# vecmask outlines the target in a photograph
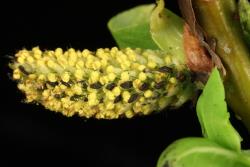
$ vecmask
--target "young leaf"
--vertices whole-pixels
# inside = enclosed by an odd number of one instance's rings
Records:
[[[240,146],[241,138],[237,132],[229,122],[229,114],[227,111],[227,105],[225,101],[225,93],[222,81],[220,77],[219,71],[215,68],[211,74],[209,79],[205,87],[201,96],[199,97],[197,105],[197,113],[202,129],[204,136],[226,148],[237,151],[240,151],[241,147]]]
[[[164,2],[163,0],[159,0],[157,6],[152,13],[150,21],[150,29],[152,37],[155,42],[159,47],[159,48],[168,52],[176,56],[183,64],[185,59],[184,56],[183,37],[183,33],[184,21],[179,17],[170,11],[164,8]]]
[[[117,15],[110,19],[108,23],[108,27],[120,48],[130,47],[133,48],[154,49],[159,49],[152,39],[150,32],[149,24],[150,20],[150,16],[155,5],[154,4],[150,4],[148,5],[142,5],[123,12]]]
[[[187,138],[181,139],[176,141],[167,148],[161,155],[157,163],[157,167],[191,167],[250,167],[250,156],[242,152],[238,152],[231,150],[225,148],[218,144],[213,142],[208,139],[202,138]]]

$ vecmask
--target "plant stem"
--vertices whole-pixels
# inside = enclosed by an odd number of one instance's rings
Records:
[[[193,0],[194,9],[198,20],[200,24],[208,35],[214,38],[216,38],[217,42],[216,51],[220,57],[227,71],[227,75],[225,81],[226,96],[228,103],[233,110],[242,120],[245,125],[250,132],[250,90],[249,92],[250,84],[250,58],[249,51],[243,39],[242,32],[240,26],[239,20],[236,18],[237,6],[236,2],[233,0]]]

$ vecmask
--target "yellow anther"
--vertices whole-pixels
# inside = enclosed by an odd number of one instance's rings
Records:
[[[138,88],[139,88],[141,84],[141,80],[139,79],[135,79],[133,82],[133,87]]]
[[[19,51],[17,55],[20,56],[24,56],[25,57],[30,55],[30,52],[28,50],[24,49],[20,51],[20,53]]]
[[[74,48],[70,48],[69,47],[68,52],[75,52],[75,49]]]
[[[133,53],[132,53],[128,55],[130,61],[136,61],[136,55]]]
[[[28,63],[33,63],[34,62],[34,58],[30,56],[28,56],[27,59]]]
[[[37,60],[37,66],[44,66],[44,61],[42,60]]]
[[[92,64],[93,62],[92,58],[89,58],[88,56],[86,63],[85,61],[85,66],[90,69],[92,68]]]
[[[148,67],[151,68],[155,68],[157,65],[155,62],[149,61],[147,64]]]
[[[142,103],[140,102],[135,102],[134,107],[133,105],[133,109],[134,113],[138,113],[137,114],[143,111],[141,111],[142,109]]]
[[[76,68],[74,75],[75,76],[77,80],[82,80],[83,78],[84,73],[83,70],[77,69]]]
[[[166,56],[164,60],[165,60],[166,65],[170,65],[172,61],[171,62],[171,57],[170,56]]]
[[[145,98],[144,97],[140,97],[139,101],[142,102],[146,101],[145,100]]]
[[[66,89],[65,93],[69,96],[72,96],[76,93],[71,89]]]
[[[69,98],[62,98],[61,101],[64,108],[68,108],[71,104],[72,103]]]
[[[96,70],[100,69],[101,65],[101,62],[99,61],[94,61],[92,65],[92,67],[95,71]]]
[[[122,94],[123,100],[124,102],[128,102],[129,99],[131,95],[130,94],[128,91],[124,91]]]
[[[132,118],[134,115],[133,111],[129,110],[125,112],[125,116],[128,118]]]
[[[125,48],[125,50],[126,54],[130,54],[135,52],[130,48],[129,47]]]
[[[32,57],[34,57],[38,60],[39,59],[41,59],[41,54],[35,54],[34,52],[34,56]]]
[[[39,82],[40,81],[44,81],[46,78],[47,77],[43,74],[40,74],[38,77]]]
[[[126,67],[130,67],[131,65],[130,61],[126,60],[125,59],[124,64]]]
[[[57,80],[57,78],[55,74],[53,73],[49,73],[48,76],[47,76],[49,81],[52,82],[56,82]]]
[[[108,63],[109,62],[105,59],[101,59],[101,65],[102,67],[106,67]]]
[[[21,90],[25,90],[26,88],[27,87],[23,84],[18,84],[18,88]]]
[[[113,73],[109,73],[108,76],[108,77],[110,81],[114,81],[116,77],[117,76]]]
[[[68,64],[71,66],[75,66],[77,59],[77,55],[75,51],[69,51]]]
[[[144,96],[147,98],[149,98],[153,96],[153,92],[151,90],[147,90],[146,92],[145,90]]]
[[[130,78],[129,74],[126,70],[125,72],[122,72],[121,75],[121,80],[124,81],[128,81]]]
[[[143,105],[142,111],[144,115],[148,115],[153,112],[152,111],[152,110],[150,106],[149,105],[145,105],[144,107]]]
[[[54,87],[53,92],[53,93],[58,94],[62,93],[61,92],[61,89],[58,85]]]
[[[122,60],[126,61],[128,59],[127,55],[122,52],[119,52],[119,55],[118,55]]]
[[[84,68],[84,62],[81,60],[79,60],[76,64],[76,68],[80,69]]]
[[[70,78],[70,76],[69,72],[64,72],[61,76],[62,81],[67,82],[69,82]]]
[[[97,96],[95,92],[91,93],[88,95],[88,102],[89,106],[93,106],[98,104]]]
[[[111,65],[109,65],[106,70],[108,74],[109,73],[113,73],[114,71],[114,67]]]
[[[119,87],[115,87],[112,91],[112,92],[115,96],[119,96],[121,93],[121,89]]]
[[[159,73],[155,74],[155,79],[154,77],[155,82],[160,82],[164,79],[162,78],[166,75],[163,73]]]
[[[55,56],[57,57],[62,55],[63,54],[63,50],[61,48],[57,48],[55,51]]]
[[[106,105],[106,109],[109,110],[115,109],[114,108],[115,106],[113,102],[108,102]]]
[[[46,51],[44,54],[49,57],[53,57],[54,55],[54,51]]]
[[[91,52],[87,49],[84,49],[82,52],[82,56],[85,57],[87,57],[90,53]]]
[[[117,62],[120,64],[121,64],[125,61],[119,57],[115,57]]]
[[[106,53],[104,51],[101,47],[100,49],[97,49],[96,54],[96,56],[100,57],[104,56],[102,55]]]
[[[109,77],[107,76],[102,76],[101,78],[100,76],[100,81],[102,85],[104,85],[108,83],[109,81]]]
[[[139,78],[142,82],[143,81],[147,79],[147,75],[143,72],[140,72],[139,74]]]
[[[144,65],[139,65],[138,68],[138,70],[142,71],[147,67]]]
[[[109,100],[114,100],[115,98],[115,96],[112,92],[108,91],[107,90],[106,95]]]
[[[42,92],[42,96],[45,98],[48,98],[50,95],[50,91],[49,90],[45,90]]]
[[[42,55],[42,51],[38,48],[40,47],[35,47],[33,48],[32,49],[32,50],[34,54],[34,55],[38,55],[41,56]]]
[[[111,48],[110,52],[111,56],[113,56],[114,57],[117,53],[119,50],[117,47],[112,47],[114,48]]]
[[[78,95],[82,94],[82,89],[80,85],[75,85],[72,87],[72,91],[76,94]]]
[[[91,71],[90,78],[90,82],[94,83],[95,82],[99,81],[100,73],[97,71],[93,71],[92,73]]]
[[[59,86],[61,90],[66,90],[67,88],[68,87],[62,84],[59,85]]]
[[[57,65],[56,64],[54,61],[50,60],[48,60],[47,65],[49,68],[55,69]]]
[[[13,79],[16,79],[17,80],[21,78],[21,77],[20,73],[13,73]]]
[[[21,78],[21,75],[19,69],[15,69],[13,73],[13,79],[16,79],[17,80]]]
[[[82,56],[81,50],[80,52],[79,49],[76,53],[78,58],[81,58]]]
[[[133,62],[131,66],[132,69],[138,69],[140,65],[139,63]]]
[[[172,77],[169,79],[169,81],[170,83],[175,84],[177,82],[176,78]]]
[[[125,52],[128,56],[129,60],[134,61],[136,61],[136,53],[130,48],[126,48],[126,51]]]
[[[34,80],[35,78],[36,80],[37,75],[35,74],[29,74],[28,77],[29,78]]]
[[[25,57],[24,56],[20,56],[17,58],[17,62],[21,64],[23,64],[25,61]]]

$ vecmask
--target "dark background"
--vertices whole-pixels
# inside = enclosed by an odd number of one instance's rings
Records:
[[[59,166],[64,165],[89,167],[94,166],[125,167],[129,166],[146,167],[151,167],[155,166],[159,155],[170,143],[180,138],[191,136],[201,136],[200,128],[195,111],[192,107],[192,104],[187,104],[177,111],[164,112],[146,117],[141,117],[128,120],[87,120],[77,117],[68,118],[56,113],[46,110],[41,106],[22,103],[23,95],[17,90],[15,82],[11,81],[7,75],[11,72],[8,67],[9,60],[5,55],[13,55],[19,50],[23,48],[30,49],[35,46],[40,46],[41,49],[54,49],[58,47],[65,49],[72,47],[76,49],[82,49],[86,48],[94,50],[100,47],[111,47],[115,45],[114,41],[106,26],[107,20],[119,12],[140,4],[155,2],[152,0],[121,0],[111,1],[107,0],[105,1],[86,1],[78,2],[74,1],[56,2],[34,1],[30,2],[22,1],[0,1],[0,99],[0,160],[1,166],[10,166],[14,164],[31,166],[54,165]],[[244,139],[243,148],[250,148],[249,136],[247,134],[246,130],[239,121],[232,117],[233,124],[240,132]],[[168,7],[178,13],[178,8],[175,1],[169,1]]]

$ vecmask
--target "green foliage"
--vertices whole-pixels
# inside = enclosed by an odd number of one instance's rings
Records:
[[[209,166],[218,167],[250,167],[250,160],[249,151],[244,151],[240,150],[240,144],[241,138],[237,132],[229,122],[229,114],[226,107],[224,87],[218,70],[214,69],[204,89],[202,94],[199,98],[197,106],[197,113],[201,125],[203,130],[203,134],[206,138],[186,138],[178,140],[165,149],[161,155],[158,161],[157,167],[202,167],[211,167]]]
[[[151,33],[152,37],[155,42],[161,49],[166,51],[170,53],[180,60],[180,62],[184,63],[185,61],[184,53],[183,40],[183,31],[184,23],[183,19],[179,17],[170,11],[164,8],[164,0],[159,0],[157,6],[152,13],[151,17],[150,26]]]
[[[164,8],[164,1],[160,0],[156,8],[154,4],[137,6],[137,7],[130,9],[119,14],[110,19],[108,23],[108,27],[117,43],[120,48],[130,47],[131,48],[156,49],[160,49],[165,51],[175,56],[182,65],[185,61],[184,55],[183,40],[183,29],[184,23],[183,19],[179,17],[170,11]]]
[[[197,114],[202,128],[203,134],[205,137],[225,147],[233,150],[240,151],[240,143],[241,139],[238,133],[229,122],[229,114],[227,111],[227,105],[225,101],[225,93],[223,83],[221,80],[220,75],[218,70],[213,70],[213,71],[204,89],[202,94],[199,98],[197,105]]]
[[[161,155],[158,162],[157,167],[250,167],[250,156],[242,152],[237,152],[227,149],[220,145],[210,140],[203,138],[187,138],[178,140],[169,146]]]
[[[108,27],[117,43],[120,48],[124,48],[128,47],[132,48],[153,49],[159,49],[153,40],[150,33],[150,29],[149,25],[151,13],[153,9],[155,6],[154,4],[150,4],[148,5],[142,5],[131,9],[121,13],[117,15],[110,19],[108,23]]]

